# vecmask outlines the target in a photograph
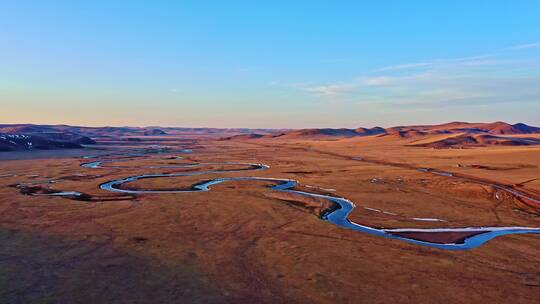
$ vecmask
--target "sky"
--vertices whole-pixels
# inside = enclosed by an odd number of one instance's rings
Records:
[[[98,126],[157,126],[281,128],[387,126],[456,121],[487,122],[496,121],[521,122],[540,126],[540,1],[233,1],[29,1],[0,1],[0,123],[64,124]]]

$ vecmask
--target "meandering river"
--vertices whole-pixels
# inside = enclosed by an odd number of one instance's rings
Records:
[[[245,167],[238,169],[224,169],[203,171],[160,174],[143,174],[110,181],[100,185],[101,189],[113,192],[128,194],[152,194],[198,192],[209,191],[211,186],[230,181],[259,181],[269,182],[271,190],[309,197],[324,199],[334,204],[335,208],[330,209],[320,218],[340,227],[382,237],[394,239],[420,245],[449,250],[462,250],[475,248],[498,236],[514,234],[540,233],[540,228],[530,227],[474,227],[452,228],[401,228],[385,229],[367,226],[351,221],[348,217],[355,207],[354,203],[346,198],[307,192],[293,189],[299,185],[298,181],[290,179],[261,177],[229,177],[217,178],[197,183],[186,189],[170,190],[148,189],[129,189],[121,188],[122,185],[144,179],[165,178],[187,176],[195,176],[228,172],[253,171],[269,169],[268,165],[252,163],[221,162],[223,163],[205,163],[158,166],[143,166],[138,168],[190,168],[220,165],[240,165]],[[81,164],[82,167],[93,169],[108,168],[131,168],[127,166],[101,166],[105,163],[111,163],[131,160],[127,159],[110,159]],[[459,241],[453,242],[430,241],[424,240],[443,235],[463,235],[458,237]],[[437,171],[438,175],[450,177],[453,175]],[[423,235],[423,239],[417,236]]]

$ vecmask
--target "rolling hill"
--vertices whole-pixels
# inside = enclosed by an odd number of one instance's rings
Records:
[[[388,128],[377,127],[369,128],[360,127],[355,129],[343,128],[274,129],[227,128],[229,129],[211,128],[150,127],[91,127],[60,125],[6,124],[0,124],[0,134],[8,135],[27,136],[32,139],[32,147],[56,148],[69,147],[76,145],[95,143],[94,139],[100,139],[128,137],[159,136],[190,136],[210,138],[219,138],[223,140],[255,140],[259,139],[270,140],[276,139],[289,140],[336,140],[350,138],[374,136],[392,138],[403,140],[410,146],[434,147],[439,148],[490,145],[538,145],[538,140],[534,138],[524,138],[523,135],[540,133],[540,128],[522,123],[511,124],[499,121],[491,123],[450,122],[445,124],[400,126]],[[6,138],[2,142],[3,150],[28,149],[28,145],[22,138]]]
[[[358,137],[374,136],[378,137],[393,138],[397,140],[405,140],[404,144],[411,146],[441,148],[465,147],[495,145],[511,146],[524,145],[535,145],[540,144],[540,140],[536,138],[524,138],[523,134],[540,134],[540,128],[521,123],[511,124],[503,122],[482,123],[452,122],[438,125],[418,125],[393,127],[385,129],[380,127],[351,129],[343,128],[334,129],[330,128],[318,128],[289,130],[276,135],[267,135],[252,133],[228,137],[224,139],[231,140],[275,139],[292,140],[333,140]]]
[[[89,137],[81,137],[74,139],[63,139],[59,138],[55,139],[42,136],[21,134],[10,134],[0,133],[0,151],[30,150],[38,149],[42,150],[55,149],[69,149],[82,148],[82,144],[89,144],[93,142]]]
[[[492,145],[513,146],[517,146],[540,145],[540,138],[528,138],[520,137],[500,136],[484,134],[465,134],[451,135],[442,139],[436,139],[432,140],[428,139],[409,145],[413,146],[439,148],[452,148],[459,147],[482,146]]]

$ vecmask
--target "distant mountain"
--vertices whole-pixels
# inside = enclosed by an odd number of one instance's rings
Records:
[[[388,131],[384,134],[387,135],[391,135],[396,136],[402,138],[412,138],[417,137],[424,136],[429,133],[425,131],[421,131],[416,129],[412,129],[408,130],[409,129],[390,128],[386,130]]]
[[[81,144],[94,143],[89,137],[80,137],[69,139],[55,139],[37,135],[15,134],[0,133],[0,151],[28,150],[39,149],[67,149],[82,148]]]
[[[263,138],[298,139],[334,139],[375,135],[382,136],[392,136],[400,138],[408,138],[412,139],[425,136],[445,134],[477,134],[510,135],[540,133],[540,128],[520,123],[512,125],[504,122],[484,123],[450,122],[445,124],[433,125],[398,126],[385,129],[381,127],[367,128],[362,127],[355,129],[340,128],[336,129],[332,128],[315,128],[307,129],[287,130],[279,134],[269,135],[264,135],[255,133],[247,135],[231,136],[225,138],[229,140],[243,140]]]
[[[17,134],[42,134],[63,133],[76,134],[80,136],[95,137],[133,136],[165,135],[168,133],[158,128],[121,127],[85,127],[61,125],[42,125],[20,124],[18,125],[0,125],[0,133]]]
[[[253,133],[249,133],[251,134],[241,134],[222,138],[222,140],[234,140],[251,139],[255,139],[265,137],[265,135]]]
[[[38,125],[29,125],[26,124],[22,125],[0,125],[0,133],[15,134],[20,134],[33,133],[37,134],[40,133],[53,132],[57,131],[53,128],[48,126]]]
[[[93,144],[95,140],[112,139],[125,137],[132,138],[147,136],[186,136],[186,138],[220,138],[224,140],[255,140],[259,139],[308,140],[331,140],[347,138],[374,136],[415,141],[425,138],[434,137],[431,146],[449,146],[490,144],[534,144],[535,140],[517,139],[510,139],[506,140],[486,137],[479,137],[474,135],[484,135],[505,136],[540,133],[540,128],[522,123],[511,124],[503,122],[483,123],[456,122],[434,125],[418,125],[393,127],[385,129],[381,127],[366,128],[360,127],[355,129],[341,128],[280,129],[216,128],[148,127],[91,127],[60,125],[36,125],[30,124],[0,125],[0,134],[35,136],[37,142],[48,141],[52,142],[43,146],[58,147],[69,143],[78,144]],[[20,144],[12,144],[4,141],[4,145],[9,149],[22,148]],[[463,135],[459,137],[453,136],[446,137],[443,135],[455,135]],[[436,143],[437,139],[442,141]]]
[[[523,134],[527,134],[540,133],[540,127],[536,127],[527,125],[523,123],[518,123],[511,126],[516,130],[517,130]]]
[[[462,134],[458,135],[450,135],[447,137],[440,139],[429,140],[411,144],[413,146],[417,146],[437,148],[451,148],[460,147],[479,146],[494,145],[513,146],[517,146],[540,145],[540,138],[531,138],[500,136],[484,134]]]
[[[488,123],[477,123],[455,122],[437,125],[400,126],[387,129],[388,133],[394,133],[413,131],[435,134],[448,133],[486,133],[500,135],[529,134],[536,133],[540,133],[540,128],[526,125],[527,124],[519,123],[513,125],[498,121],[500,122]]]
[[[0,151],[26,150],[41,149],[63,149],[82,148],[82,145],[86,145],[95,144],[95,141],[89,137],[71,131],[68,126],[27,125],[0,125]]]
[[[308,129],[294,130],[281,135],[281,137],[293,138],[302,137],[350,137],[358,135],[353,129],[337,129],[323,128],[321,129]]]
[[[373,135],[382,134],[386,132],[386,131],[384,128],[380,127],[374,127],[369,129],[367,128],[360,127],[360,128],[355,129],[355,132],[359,135]]]
[[[94,138],[108,138],[134,136],[154,136],[177,135],[201,135],[218,137],[222,136],[254,133],[267,135],[268,134],[279,134],[288,130],[283,129],[279,130],[269,129],[230,128],[194,128],[172,127],[131,127],[127,126],[123,127],[89,127],[79,126],[57,125],[10,124],[0,124],[0,133],[17,134],[31,134],[54,133],[71,133]]]
[[[319,138],[342,138],[346,137],[367,136],[381,134],[385,133],[384,129],[380,127],[376,127],[372,128],[366,128],[348,129],[344,128],[336,129],[329,128],[311,129],[304,129],[288,131],[274,137],[287,138],[310,138],[314,139]]]
[[[168,134],[166,132],[160,129],[150,129],[143,131],[143,135],[148,136],[164,135]]]

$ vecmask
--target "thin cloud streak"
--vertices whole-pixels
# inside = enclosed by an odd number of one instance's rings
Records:
[[[395,65],[383,67],[375,71],[381,71],[379,72],[386,71],[393,71],[407,69],[422,67],[426,67],[432,65],[432,63],[428,62],[421,62],[417,63],[408,63]]]
[[[354,86],[353,85],[337,84],[331,84],[329,85],[323,85],[308,87],[304,87],[304,90],[319,96],[336,96],[344,94],[349,92],[353,90]]]
[[[536,48],[540,48],[540,42],[535,42],[537,43],[532,43],[517,45],[510,47],[509,49],[517,50],[528,49]]]
[[[424,62],[407,63],[403,64],[394,65],[388,66],[375,70],[377,72],[394,71],[433,67],[433,66],[447,64],[469,64],[481,61],[484,61],[489,58],[493,57],[493,55],[489,54],[473,56],[468,57],[454,58],[445,58],[429,60]]]
[[[382,106],[408,106],[420,108],[425,107],[437,107],[479,105],[494,103],[523,103],[540,102],[540,59],[525,59],[510,57],[503,53],[498,55],[488,54],[467,57],[435,59],[422,62],[408,63],[384,67],[351,80],[333,83],[313,84],[306,84],[295,87],[324,100],[326,99],[334,102],[339,99],[350,104],[376,104]],[[540,47],[540,43],[512,47],[520,49]]]

